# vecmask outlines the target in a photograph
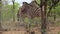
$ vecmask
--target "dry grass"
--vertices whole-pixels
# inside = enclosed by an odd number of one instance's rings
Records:
[[[2,27],[8,29],[8,31],[0,31],[1,32],[3,33],[1,34],[29,34],[25,31],[28,30],[24,27],[20,27],[18,22],[14,22],[10,21],[11,22],[8,21],[1,24],[5,27]],[[58,34],[60,31],[60,26],[56,26],[56,23],[53,27],[53,25],[49,25],[49,29],[48,27],[47,32],[49,34]],[[40,28],[41,30],[40,26],[40,24],[38,27],[30,28],[31,30],[30,31],[34,30],[35,32],[35,34],[41,34],[41,32]],[[59,22],[60,24],[60,19],[55,22],[58,23]],[[58,24],[57,23],[57,25],[58,25]]]
[[[29,34],[25,31],[27,30],[23,28],[20,28],[18,29],[14,31],[15,30],[7,31],[0,31],[1,32],[3,33],[1,34]],[[60,33],[60,27],[55,27],[57,26],[53,27],[50,27],[48,31],[47,29],[48,33],[49,34],[58,34],[59,31]],[[32,29],[35,31],[35,34],[41,34],[40,28],[38,27],[36,27]],[[19,30],[19,31],[18,32],[18,30]],[[31,29],[31,31],[32,31],[32,30]]]

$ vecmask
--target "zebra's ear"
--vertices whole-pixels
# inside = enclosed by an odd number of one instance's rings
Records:
[[[27,2],[23,2],[23,4],[29,4]]]
[[[30,5],[30,3],[24,2],[23,2],[23,6],[24,5],[32,7],[34,6]]]

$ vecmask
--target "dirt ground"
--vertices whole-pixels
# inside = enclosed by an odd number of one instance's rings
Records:
[[[25,31],[28,30],[23,27],[21,27],[16,29],[11,29],[7,31],[1,31],[0,30],[0,34],[2,32],[2,34],[30,34]],[[48,25],[47,32],[49,34],[56,34],[60,33],[60,26],[56,26],[56,24],[54,25]],[[30,32],[33,31],[36,33],[34,34],[41,34],[41,28],[39,27],[42,25],[40,25],[37,27],[32,28],[31,27]],[[56,20],[59,22],[60,22],[60,18],[59,20]],[[57,23],[58,22],[56,22],[56,23]]]
[[[1,34],[30,34],[28,33],[27,33],[25,28],[19,28],[19,29],[8,31],[0,31],[1,32],[3,33]],[[60,31],[60,27],[59,26],[55,26],[53,27],[52,25],[51,28],[50,26],[48,30],[47,28],[47,33],[50,34],[58,34]],[[34,27],[36,28],[31,29],[35,31],[35,34],[41,34],[40,28],[38,27]]]

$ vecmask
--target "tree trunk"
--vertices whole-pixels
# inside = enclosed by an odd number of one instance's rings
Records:
[[[1,26],[1,17],[2,5],[2,0],[0,0],[0,31],[2,27]]]
[[[41,29],[41,34],[48,34],[46,33],[47,23],[46,18],[47,18],[46,14],[47,6],[47,0],[41,0],[41,18],[42,22]]]
[[[0,0],[0,31],[2,31],[1,21],[1,17],[2,5],[2,0]],[[2,32],[0,32],[0,34],[2,34]]]
[[[15,14],[14,10],[15,8],[14,4],[15,0],[14,1],[12,0],[13,4],[13,22],[15,22]]]

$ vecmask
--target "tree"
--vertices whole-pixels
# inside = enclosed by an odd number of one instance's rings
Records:
[[[42,20],[41,31],[42,29],[41,34],[48,34],[46,33],[46,29],[47,25],[46,27],[47,23],[46,18],[46,14],[48,15],[50,12],[53,6],[54,8],[58,2],[59,4],[59,0],[52,0],[52,5],[48,7],[50,7],[49,10],[48,14],[45,12],[47,12],[47,6],[48,8],[47,3],[49,1],[45,0],[41,0],[41,5],[40,3],[41,11],[41,18]]]
[[[46,17],[47,7],[47,0],[41,0],[41,7],[40,5],[41,9],[41,18],[42,22],[41,29],[41,34],[48,34],[46,33],[47,23]]]
[[[2,2],[3,6],[7,5],[9,0],[2,0]]]
[[[42,20],[42,25],[41,25],[41,34],[48,34],[46,33],[46,28],[47,28],[47,17],[48,15],[51,11],[52,8],[55,7],[59,3],[60,0],[40,0],[42,2],[39,4],[36,2],[38,6],[40,6],[41,9],[41,20]],[[47,8],[49,6],[48,10],[49,9],[48,13],[47,13]],[[48,4],[50,4],[48,5]],[[51,1],[51,2],[50,1]],[[50,2],[50,3],[49,3]],[[55,17],[54,17],[55,18]]]
[[[12,0],[13,4],[13,22],[15,22],[15,15],[14,11],[15,7],[14,4],[15,0]]]
[[[2,12],[2,16],[1,16],[3,21],[7,21],[8,19],[8,21],[12,19],[13,17],[13,10],[12,12],[13,8],[13,5],[12,4],[8,5],[10,4],[6,5],[1,9],[3,9]],[[17,19],[17,14],[19,6],[19,3],[15,2],[14,5],[15,6],[14,13],[15,17],[14,15],[15,19]]]
[[[0,31],[2,29],[1,22],[1,17],[2,5],[2,0],[0,0]]]
[[[1,15],[2,7],[2,0],[0,0],[0,31],[2,31],[1,19]],[[0,34],[2,34],[2,32],[0,32]]]

